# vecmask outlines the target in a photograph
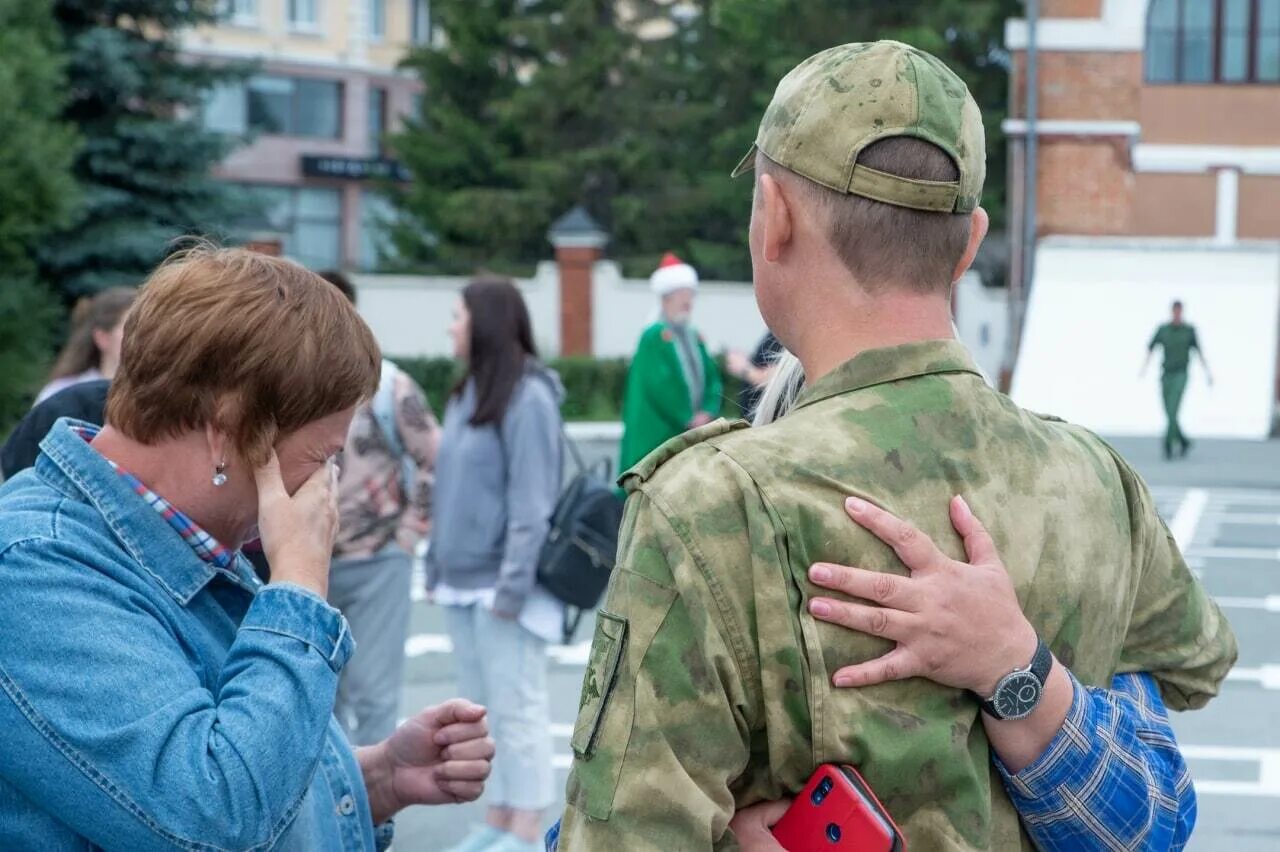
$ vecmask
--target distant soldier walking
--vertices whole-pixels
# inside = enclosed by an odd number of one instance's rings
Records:
[[[1196,351],[1211,387],[1213,383],[1212,375],[1199,344],[1195,327],[1183,321],[1183,305],[1181,301],[1174,301],[1171,321],[1160,326],[1151,339],[1141,374],[1145,374],[1155,348],[1160,345],[1163,349],[1163,360],[1161,386],[1163,403],[1167,419],[1167,425],[1163,446],[1165,460],[1173,459],[1175,448],[1179,457],[1185,457],[1192,443],[1182,431],[1178,421],[1178,415],[1187,384],[1191,350]]]

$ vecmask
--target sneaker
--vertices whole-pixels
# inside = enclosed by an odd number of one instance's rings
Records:
[[[445,852],[488,852],[498,848],[506,838],[513,836],[486,823],[478,828],[474,829],[458,844],[450,848]]]
[[[488,848],[488,852],[544,852],[544,845],[540,842],[531,842],[523,840],[516,836],[508,833],[504,836],[500,842]]]

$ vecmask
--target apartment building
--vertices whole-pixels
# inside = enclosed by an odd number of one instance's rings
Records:
[[[1280,239],[1280,77],[1280,0],[1043,0],[1039,36],[1039,233],[1210,238],[1229,243],[1238,239]],[[1015,58],[1010,120],[1005,124],[1019,154],[1024,137],[1026,23],[1010,21],[1005,40]],[[1023,165],[1015,155],[1013,180],[1021,185]]]
[[[405,177],[402,166],[389,157],[383,141],[417,105],[422,85],[397,67],[411,46],[429,41],[432,32],[430,0],[226,0],[223,23],[182,34],[183,51],[207,61],[254,61],[258,69],[248,81],[215,90],[205,109],[206,127],[253,140],[234,151],[216,171],[219,177],[253,189],[266,200],[267,214],[262,221],[248,224],[254,241],[276,245],[281,252],[311,267],[377,268],[383,241],[381,223],[389,214],[388,204],[377,190],[382,179]]]

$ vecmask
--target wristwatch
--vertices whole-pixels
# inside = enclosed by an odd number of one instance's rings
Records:
[[[1053,659],[1051,652],[1042,640],[1038,640],[1036,651],[1028,668],[1015,670],[1001,679],[991,697],[982,702],[983,711],[998,720],[1018,720],[1026,717],[1034,711],[1042,696],[1044,686],[1052,667]]]

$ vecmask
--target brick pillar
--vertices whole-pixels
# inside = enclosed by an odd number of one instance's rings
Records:
[[[593,350],[593,267],[603,254],[600,247],[556,246],[555,259],[559,269],[560,302],[561,355],[591,355]]]
[[[593,351],[593,272],[595,263],[601,259],[607,236],[581,206],[572,209],[553,224],[547,236],[553,246],[559,271],[561,355],[591,355]]]

